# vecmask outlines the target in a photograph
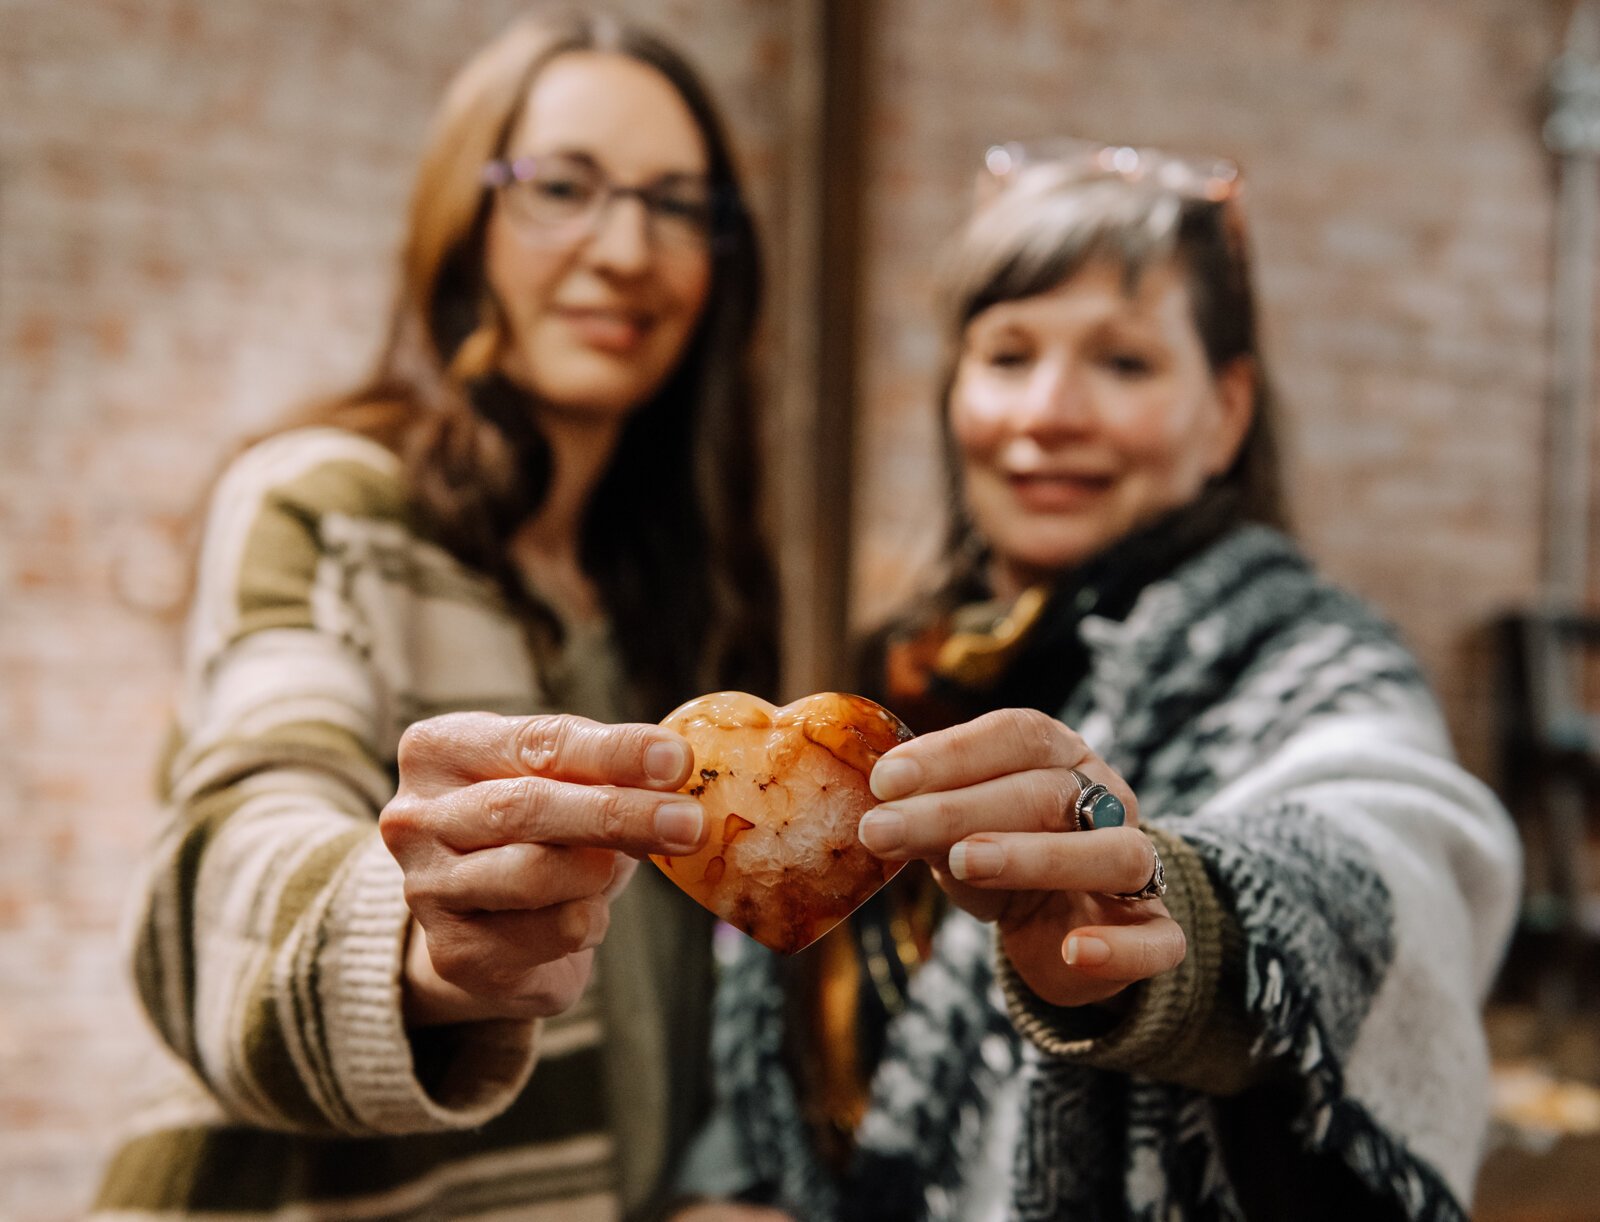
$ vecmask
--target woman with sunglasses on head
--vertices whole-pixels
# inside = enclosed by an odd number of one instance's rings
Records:
[[[485,49],[454,79],[428,139],[413,200],[390,336],[372,379],[242,454],[218,482],[201,551],[179,722],[164,776],[171,817],[143,893],[133,958],[140,1000],[190,1075],[134,1127],[108,1169],[96,1209],[107,1216],[650,1218],[660,1215],[676,1150],[702,1108],[711,926],[638,856],[692,851],[705,836],[698,805],[672,801],[693,760],[686,742],[652,723],[680,701],[715,687],[775,687],[775,609],[768,557],[756,533],[754,408],[746,365],[759,294],[758,253],[719,120],[697,75],[661,41],[613,19],[584,17],[522,22]]]
[[[992,192],[957,240],[945,283],[949,350],[940,404],[951,494],[945,570],[933,593],[882,632],[869,652],[868,687],[920,733],[878,761],[860,840],[887,860],[924,859],[955,909],[933,924],[931,942],[870,936],[870,919],[854,921],[864,1000],[880,977],[909,979],[909,1003],[889,1017],[862,999],[853,1040],[817,1041],[805,1020],[853,1005],[855,975],[815,979],[748,945],[731,962],[717,997],[718,1110],[690,1163],[706,1189],[774,1202],[807,1219],[1437,1219],[1465,1217],[1487,1116],[1487,1054],[1478,1014],[1515,908],[1518,846],[1497,801],[1454,762],[1443,723],[1416,664],[1383,621],[1317,576],[1283,531],[1270,402],[1233,167],[1076,143],[991,151]],[[1009,1052],[984,1011],[992,975],[970,918],[994,923],[1004,1003],[1027,1044],[1021,1103],[1008,1095]],[[831,1082],[858,1086],[843,1158],[824,1159]],[[1010,1164],[1009,1204],[994,1199],[995,1158]]]

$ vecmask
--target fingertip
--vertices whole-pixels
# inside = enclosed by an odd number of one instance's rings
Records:
[[[992,879],[1001,874],[1005,866],[1005,852],[1001,845],[989,841],[967,840],[951,846],[948,855],[948,866],[950,874],[958,880],[970,882]]]
[[[573,900],[563,905],[557,917],[558,932],[569,954],[591,949],[602,942],[609,927],[609,905],[602,899]]]
[[[667,802],[658,808],[654,817],[654,832],[663,844],[662,851],[671,854],[685,854],[697,851],[705,835],[706,824],[703,810],[698,802],[691,800]]]
[[[686,741],[679,736],[659,737],[650,742],[644,753],[644,768],[646,776],[655,783],[674,788],[680,786],[687,778],[693,766],[693,753]]]
[[[858,823],[857,832],[858,839],[868,851],[880,856],[895,852],[904,846],[908,834],[905,816],[900,811],[890,807],[878,807],[867,812]]]
[[[869,787],[877,800],[886,802],[913,792],[921,780],[921,769],[915,760],[903,757],[896,757],[891,754],[877,760],[869,778]]]
[[[1089,935],[1075,933],[1067,937],[1063,949],[1063,957],[1067,965],[1073,967],[1101,967],[1109,961],[1112,953],[1109,944],[1099,938]]]

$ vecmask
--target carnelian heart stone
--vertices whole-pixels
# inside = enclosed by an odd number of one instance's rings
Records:
[[[745,692],[721,692],[692,699],[660,722],[686,737],[695,752],[695,772],[683,790],[702,804],[709,831],[705,845],[693,855],[651,858],[675,884],[716,915],[780,954],[795,954],[828,932],[893,877],[905,863],[880,860],[861,845],[856,832],[862,815],[876,804],[867,780],[877,758],[913,734],[889,711],[866,698],[838,693],[814,694],[780,708]]]

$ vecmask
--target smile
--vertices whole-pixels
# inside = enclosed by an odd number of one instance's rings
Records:
[[[623,354],[631,352],[640,346],[649,332],[653,320],[647,315],[632,311],[597,308],[564,308],[559,310],[559,316],[580,342],[589,348],[608,353]]]
[[[1070,512],[1095,502],[1112,488],[1114,479],[1109,475],[1043,474],[1009,474],[1004,478],[1012,494],[1023,508],[1035,512]]]

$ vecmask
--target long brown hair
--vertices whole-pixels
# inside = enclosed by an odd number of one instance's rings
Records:
[[[1118,177],[1085,178],[1068,170],[1042,167],[981,207],[957,236],[943,268],[942,306],[945,340],[938,399],[947,486],[946,569],[937,602],[974,592],[984,558],[983,545],[961,503],[959,454],[949,423],[949,407],[966,329],[976,316],[997,303],[1048,293],[1094,262],[1118,267],[1130,292],[1148,268],[1170,261],[1184,274],[1194,322],[1213,377],[1236,359],[1249,359],[1255,371],[1251,423],[1232,464],[1212,484],[1232,491],[1241,517],[1287,530],[1288,518],[1282,494],[1274,395],[1258,337],[1256,301],[1242,217],[1237,201],[1192,198]]]
[[[707,90],[689,64],[660,38],[615,17],[592,14],[532,17],[515,24],[467,63],[450,84],[426,141],[411,203],[399,285],[387,339],[373,375],[353,391],[314,405],[295,421],[329,423],[366,434],[394,450],[404,462],[416,508],[429,531],[463,561],[498,578],[512,598],[522,597],[506,549],[512,532],[542,504],[550,481],[550,454],[525,394],[494,372],[507,335],[484,272],[484,241],[489,208],[481,167],[505,152],[538,74],[557,57],[576,50],[624,54],[662,73],[686,103],[706,144],[710,187],[727,206],[712,252],[712,279],[706,307],[680,364],[651,400],[634,410],[585,514],[579,560],[600,591],[645,715],[661,717],[672,705],[708,689],[738,686],[770,694],[777,686],[777,602],[769,556],[759,534],[757,441],[749,353],[763,279],[757,240],[739,187],[725,131]],[[533,607],[549,631],[560,632],[549,613]]]

